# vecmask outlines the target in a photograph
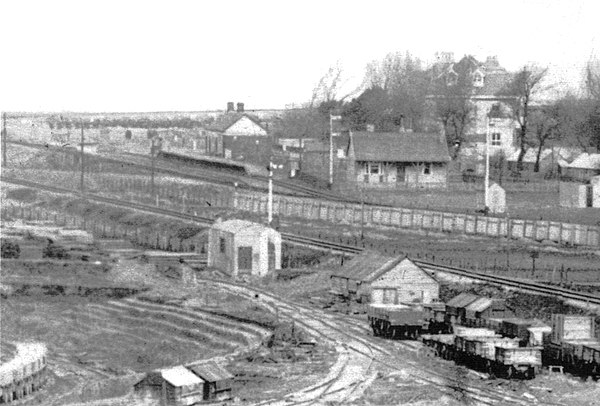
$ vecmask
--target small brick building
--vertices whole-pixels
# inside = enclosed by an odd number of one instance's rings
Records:
[[[208,252],[208,265],[224,271],[233,277],[244,275],[263,276],[281,268],[281,234],[275,230],[264,225],[243,220],[234,219],[232,220],[215,222],[209,231]]]

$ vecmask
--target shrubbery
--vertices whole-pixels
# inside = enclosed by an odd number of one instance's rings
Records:
[[[13,258],[19,258],[20,254],[20,246],[16,243],[12,241],[8,240],[3,240],[1,244],[1,257],[4,258],[8,259]]]
[[[68,259],[70,259],[70,256],[65,248],[50,241],[43,251],[41,255],[45,258]]]

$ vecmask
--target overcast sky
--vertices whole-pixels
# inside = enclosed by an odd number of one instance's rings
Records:
[[[319,78],[339,60],[350,88],[362,82],[365,65],[370,61],[383,58],[388,52],[407,51],[427,62],[433,61],[435,51],[451,51],[458,58],[470,53],[482,61],[489,55],[497,55],[501,64],[512,71],[529,62],[550,66],[554,79],[563,85],[577,88],[583,66],[592,54],[600,54],[600,1],[588,1],[414,1],[234,1],[17,1],[10,0],[0,3],[1,62],[0,109],[11,111],[156,111],[224,109],[227,101],[245,102],[247,108],[282,108],[289,104],[306,102]]]

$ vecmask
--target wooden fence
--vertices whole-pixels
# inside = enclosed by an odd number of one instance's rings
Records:
[[[421,210],[383,207],[355,204],[317,201],[310,199],[291,198],[278,196],[274,199],[273,212],[283,217],[296,217],[340,223],[351,224],[356,226],[360,224],[424,230],[498,237],[522,238],[540,241],[546,240],[568,245],[589,246],[600,247],[600,227],[596,226],[546,221],[525,220]],[[264,214],[267,209],[267,196],[251,195],[238,195],[234,201],[235,209]]]

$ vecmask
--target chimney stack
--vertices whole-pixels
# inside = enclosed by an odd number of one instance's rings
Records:
[[[237,112],[239,113],[243,113],[244,111],[244,103],[238,102],[237,105]]]
[[[227,113],[235,111],[234,110],[234,102],[228,102],[227,105]]]

